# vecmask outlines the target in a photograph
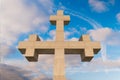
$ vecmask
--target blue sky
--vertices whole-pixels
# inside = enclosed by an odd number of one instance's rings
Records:
[[[0,10],[1,16],[1,29],[0,33],[1,39],[0,45],[1,43],[1,63],[18,67],[33,72],[28,76],[32,76],[31,80],[37,80],[36,78],[40,75],[44,74],[48,76],[50,78],[52,77],[53,59],[53,54],[52,56],[48,56],[42,55],[37,63],[29,63],[21,53],[17,50],[18,42],[27,40],[29,35],[32,34],[38,34],[42,41],[54,41],[55,39],[55,33],[56,27],[50,24],[49,19],[50,15],[54,15],[56,14],[57,10],[64,10],[64,14],[66,15],[70,15],[71,20],[70,21],[68,25],[64,27],[65,36],[65,40],[70,41],[76,41],[79,39],[81,35],[85,34],[89,34],[92,40],[95,41],[100,41],[102,49],[101,50],[97,55],[95,55],[93,60],[89,63],[85,62],[85,63],[81,62],[80,57],[81,56],[75,55],[67,55],[66,58],[66,75],[68,79],[69,80],[102,80],[118,80],[120,77],[120,5],[119,7],[120,0],[3,0],[5,1],[0,0],[2,8]],[[32,66],[33,70],[28,66]],[[43,69],[43,71],[42,72],[39,68]]]

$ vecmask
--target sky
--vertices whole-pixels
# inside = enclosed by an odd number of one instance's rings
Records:
[[[64,27],[64,32],[65,40],[68,41],[78,41],[78,39],[82,36],[80,35],[89,34],[92,41],[100,41],[101,45],[101,51],[97,54],[94,57],[91,61],[92,62],[81,62],[81,57],[77,55],[67,55],[65,56],[66,66],[66,76],[67,80],[116,80],[120,79],[120,5],[119,7],[120,0],[0,0],[0,40],[0,68],[4,71],[0,70],[0,72],[8,72],[12,75],[9,75],[6,73],[1,73],[8,75],[8,78],[10,80],[9,76],[12,76],[16,74],[16,76],[15,80],[37,80],[41,79],[42,80],[51,80],[53,75],[53,63],[54,55],[39,55],[39,59],[38,62],[32,63],[33,62],[28,62],[24,56],[18,51],[17,47],[19,42],[22,41],[26,41],[28,38],[30,34],[37,34],[43,42],[44,41],[55,41],[56,29],[56,27],[50,24],[49,19],[50,15],[56,15],[57,10],[63,10],[65,15],[70,15],[70,23]],[[7,80],[3,75],[1,79],[5,79]],[[14,80],[14,79],[11,78],[11,80]],[[12,71],[10,70],[15,69]],[[15,71],[18,70],[19,68],[19,71]]]

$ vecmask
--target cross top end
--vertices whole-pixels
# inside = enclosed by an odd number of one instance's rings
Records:
[[[57,13],[57,15],[51,15],[50,18],[50,22],[52,25],[56,25],[57,22],[62,21],[64,25],[68,25],[68,24],[70,20],[70,16],[68,15],[64,15],[64,14],[63,10],[58,10]]]
[[[58,10],[57,13],[57,15],[59,15],[63,16],[64,15],[63,10]]]

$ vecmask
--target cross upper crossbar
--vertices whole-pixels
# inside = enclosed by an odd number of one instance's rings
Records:
[[[54,15],[50,16],[50,20],[51,24],[56,25],[56,40],[54,41],[49,41],[43,42],[45,41],[40,41],[39,37],[38,36],[34,34],[29,36],[29,37],[28,41],[25,41],[19,42],[18,48],[22,54],[26,57],[28,61],[37,61],[38,59],[38,54],[53,54],[55,55],[54,60],[54,75],[53,79],[56,80],[66,80],[65,75],[65,59],[64,54],[81,54],[81,57],[82,61],[90,61],[94,56],[94,54],[98,53],[98,52],[100,49],[100,43],[98,42],[91,42],[89,35],[82,35],[80,39],[78,40],[80,41],[64,41],[64,25],[67,25],[69,23],[70,19],[70,17],[68,15],[66,16],[63,15],[63,10],[62,12],[61,10],[57,12],[57,15]]]

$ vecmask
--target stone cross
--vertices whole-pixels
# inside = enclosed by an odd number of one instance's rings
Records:
[[[37,61],[38,59],[38,54],[53,54],[55,55],[54,60],[54,73],[53,80],[66,80],[65,73],[65,54],[81,54],[81,57],[82,61],[91,61],[91,60],[94,56],[94,54],[98,53],[98,52],[100,49],[100,43],[98,42],[91,42],[89,36],[90,35],[84,35],[78,40],[80,41],[64,41],[64,25],[67,25],[68,24],[70,20],[70,16],[66,15],[65,17],[62,10],[58,10],[57,13],[57,15],[54,15],[50,16],[50,20],[51,24],[56,25],[56,40],[54,41],[49,41],[43,42],[45,41],[40,41],[39,37],[38,36],[34,34],[29,36],[29,37],[28,41],[25,41],[19,42],[18,48],[21,53],[24,54],[24,55],[28,61]]]

